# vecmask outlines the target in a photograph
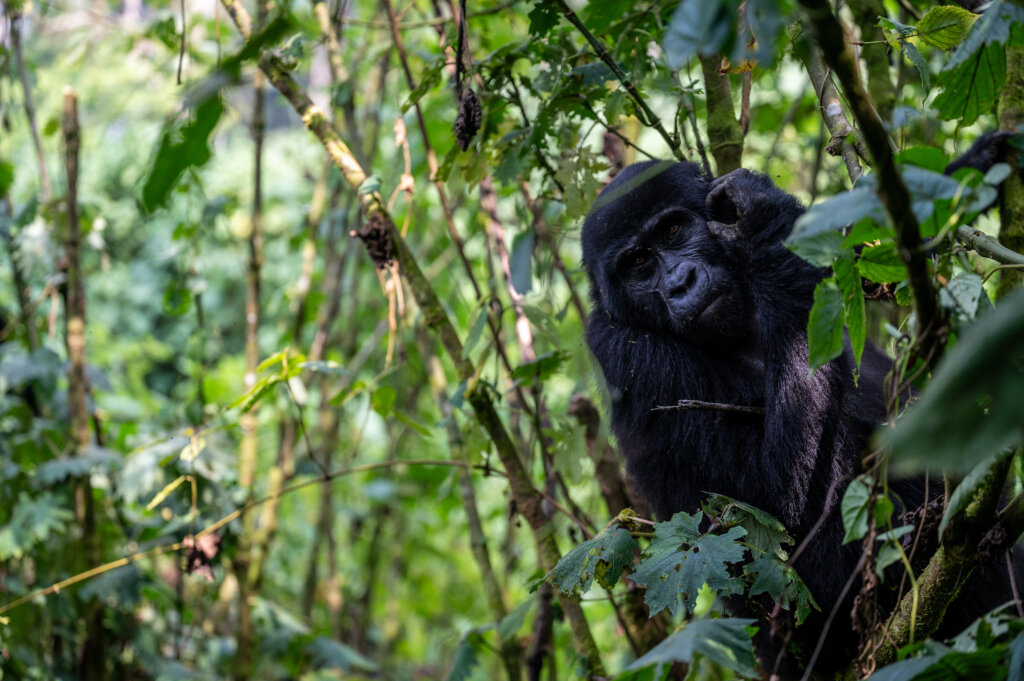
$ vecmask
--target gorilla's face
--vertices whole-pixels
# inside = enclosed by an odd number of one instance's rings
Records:
[[[694,164],[655,162],[627,167],[602,193],[586,221],[583,232],[584,264],[590,276],[595,304],[623,325],[672,333],[694,345],[734,347],[751,341],[754,314],[740,259],[724,225],[709,221],[705,202],[711,185]]]

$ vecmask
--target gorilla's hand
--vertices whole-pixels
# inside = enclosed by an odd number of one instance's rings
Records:
[[[705,205],[710,221],[732,226],[736,226],[743,222],[748,222],[747,218],[754,213],[756,193],[749,192],[750,187],[756,179],[755,175],[746,169],[740,168],[712,181],[710,190],[705,201]]]

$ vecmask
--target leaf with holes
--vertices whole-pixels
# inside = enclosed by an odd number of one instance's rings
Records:
[[[549,574],[555,587],[565,594],[578,595],[586,592],[590,589],[595,578],[603,587],[610,588],[617,582],[624,569],[631,564],[635,551],[639,546],[627,530],[621,527],[614,527],[581,544],[562,557]]]
[[[667,607],[673,614],[692,612],[700,589],[705,583],[721,595],[741,594],[745,586],[743,580],[732,575],[728,566],[742,561],[749,550],[738,542],[746,535],[746,530],[740,527],[733,527],[723,534],[701,534],[699,527],[703,514],[699,512],[692,516],[680,511],[670,521],[655,524],[655,536],[632,576],[633,582],[646,587],[645,600],[652,616]]]

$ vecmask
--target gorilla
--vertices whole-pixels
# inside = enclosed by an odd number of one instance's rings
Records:
[[[612,424],[637,495],[664,521],[677,511],[696,512],[706,492],[722,493],[766,510],[780,519],[799,543],[814,529],[815,533],[794,565],[823,611],[796,630],[794,638],[810,656],[828,614],[860,560],[860,542],[841,546],[844,533],[838,506],[848,483],[860,470],[860,458],[873,431],[884,421],[883,381],[892,364],[886,354],[870,344],[865,348],[858,378],[851,349],[811,374],[808,368],[807,322],[815,287],[828,272],[800,259],[781,243],[805,208],[765,176],[741,169],[716,179],[706,177],[694,163],[650,161],[627,166],[601,193],[582,227],[583,264],[589,278],[592,310],[585,338],[604,375],[612,402]],[[946,613],[954,633],[981,614],[1012,599],[1005,568],[990,567],[967,584],[972,596],[959,598]],[[831,627],[822,658],[838,666],[852,657],[856,641],[845,604]],[[1005,134],[984,140],[953,166],[992,166],[992,147],[1005,144]],[[922,480],[894,481],[893,491],[911,511],[925,501]],[[754,408],[742,410],[655,410],[683,399]],[[773,654],[762,637],[757,641],[759,656]]]

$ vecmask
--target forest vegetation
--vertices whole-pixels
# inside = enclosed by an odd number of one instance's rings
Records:
[[[855,629],[861,644],[840,678],[1024,681],[1024,608],[1019,597],[957,632],[939,629],[947,607],[975,568],[1007,566],[1024,526],[1024,177],[1024,0],[941,3],[916,0],[123,0],[2,0],[0,50],[0,679],[302,679],[768,679],[776,661],[756,658],[752,637],[784,620]],[[822,611],[789,563],[799,543],[774,516],[713,489],[703,507],[656,520],[630,487],[609,425],[611,397],[584,339],[591,305],[580,249],[581,223],[606,183],[629,163],[651,159],[689,160],[718,177],[742,167],[763,174],[809,207],[784,243],[823,272],[808,323],[808,373],[873,342],[895,361],[886,385],[887,415],[839,505],[847,542],[860,547],[855,608]],[[943,169],[987,131],[1007,132],[987,171]],[[890,478],[927,472],[935,501],[902,514]],[[742,618],[723,605],[726,596],[775,605]],[[809,679],[822,650],[799,650]],[[895,606],[877,607],[887,589]]]

